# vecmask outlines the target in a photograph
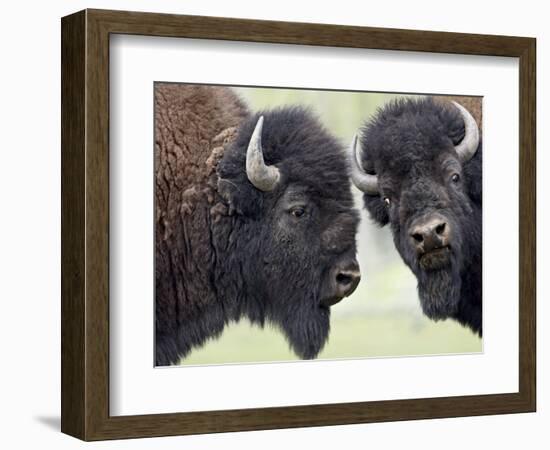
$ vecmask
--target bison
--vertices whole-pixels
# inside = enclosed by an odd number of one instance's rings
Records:
[[[304,360],[316,357],[328,339],[330,307],[353,292],[360,279],[355,239],[360,214],[354,209],[345,150],[309,110],[299,107],[280,108],[253,115],[232,89],[222,87],[158,83],[155,87],[155,231],[156,246],[155,291],[156,298],[155,331],[156,365],[173,364],[209,339],[220,335],[226,324],[244,318],[260,326],[270,322],[281,329],[294,352]]]
[[[389,223],[395,246],[404,261],[416,276],[420,301],[424,314],[434,320],[452,318],[482,336],[482,141],[476,120],[465,107],[456,102],[427,97],[414,99],[398,99],[384,106],[360,130],[361,138],[355,137],[350,148],[353,182],[364,194],[364,205],[376,223],[383,226]]]

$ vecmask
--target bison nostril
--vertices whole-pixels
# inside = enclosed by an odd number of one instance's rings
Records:
[[[337,296],[341,298],[351,295],[354,291],[359,283],[361,276],[358,266],[353,268],[338,271],[334,279],[335,283],[335,292]]]
[[[336,278],[336,280],[339,284],[346,285],[351,284],[353,280],[351,276],[347,274],[339,273]]]
[[[415,233],[411,235],[415,241],[419,243],[423,242],[423,238],[422,234],[418,233]]]
[[[440,235],[444,232],[446,227],[446,223],[443,222],[437,226],[435,230],[438,235]]]

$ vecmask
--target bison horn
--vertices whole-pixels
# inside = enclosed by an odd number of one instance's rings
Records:
[[[378,187],[378,176],[365,173],[360,164],[358,159],[359,143],[359,139],[356,133],[349,148],[349,155],[351,170],[351,177],[354,184],[361,191],[370,195],[378,195],[379,192]]]
[[[468,110],[458,103],[453,101],[452,103],[458,108],[463,118],[465,129],[465,134],[463,139],[459,144],[455,146],[455,149],[462,163],[463,163],[471,159],[477,150],[479,142],[479,131],[477,123]]]
[[[249,181],[258,189],[265,192],[272,191],[276,186],[280,178],[280,173],[278,168],[266,165],[264,160],[261,139],[263,123],[263,116],[260,116],[257,123],[250,140],[247,151],[246,166],[246,171]]]

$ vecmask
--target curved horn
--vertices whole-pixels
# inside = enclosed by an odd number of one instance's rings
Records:
[[[478,126],[475,120],[468,110],[458,103],[454,101],[452,103],[458,108],[463,118],[465,129],[465,134],[463,139],[459,144],[454,147],[460,159],[463,163],[471,159],[477,150],[479,142],[479,131]]]
[[[276,186],[280,178],[280,173],[278,168],[266,165],[264,160],[261,139],[263,123],[263,116],[260,116],[252,135],[247,149],[246,166],[246,171],[248,178],[253,185],[258,189],[265,192],[272,191]]]
[[[351,170],[351,178],[355,186],[360,190],[370,195],[379,195],[378,184],[378,177],[375,175],[367,174],[362,168],[358,159],[359,143],[359,139],[356,133],[349,148],[349,155]]]

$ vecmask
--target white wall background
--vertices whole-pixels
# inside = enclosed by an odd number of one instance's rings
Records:
[[[146,439],[94,444],[98,448],[279,448],[284,446],[330,448],[344,444],[349,448],[417,448],[430,449],[499,448],[546,448],[549,438],[547,428],[550,418],[550,391],[545,383],[549,377],[550,354],[548,350],[548,307],[543,300],[550,295],[550,282],[543,277],[550,269],[550,241],[544,230],[550,226],[550,215],[541,206],[548,203],[549,177],[542,176],[550,169],[550,157],[542,151],[550,145],[550,134],[545,126],[550,121],[550,91],[545,81],[550,75],[550,36],[544,2],[529,1],[489,3],[467,0],[443,5],[436,1],[355,2],[351,0],[340,0],[336,3],[311,3],[282,0],[275,2],[249,2],[245,0],[157,1],[56,1],[46,2],[10,2],[3,5],[0,21],[2,60],[0,75],[0,194],[1,204],[0,235],[0,298],[5,310],[0,316],[0,340],[2,368],[0,382],[1,424],[0,445],[5,448],[77,448],[85,445],[59,432],[60,394],[60,16],[88,7],[298,21],[495,34],[535,36],[538,40],[538,205],[539,278],[538,287],[538,413],[531,414],[435,420],[184,437]]]

